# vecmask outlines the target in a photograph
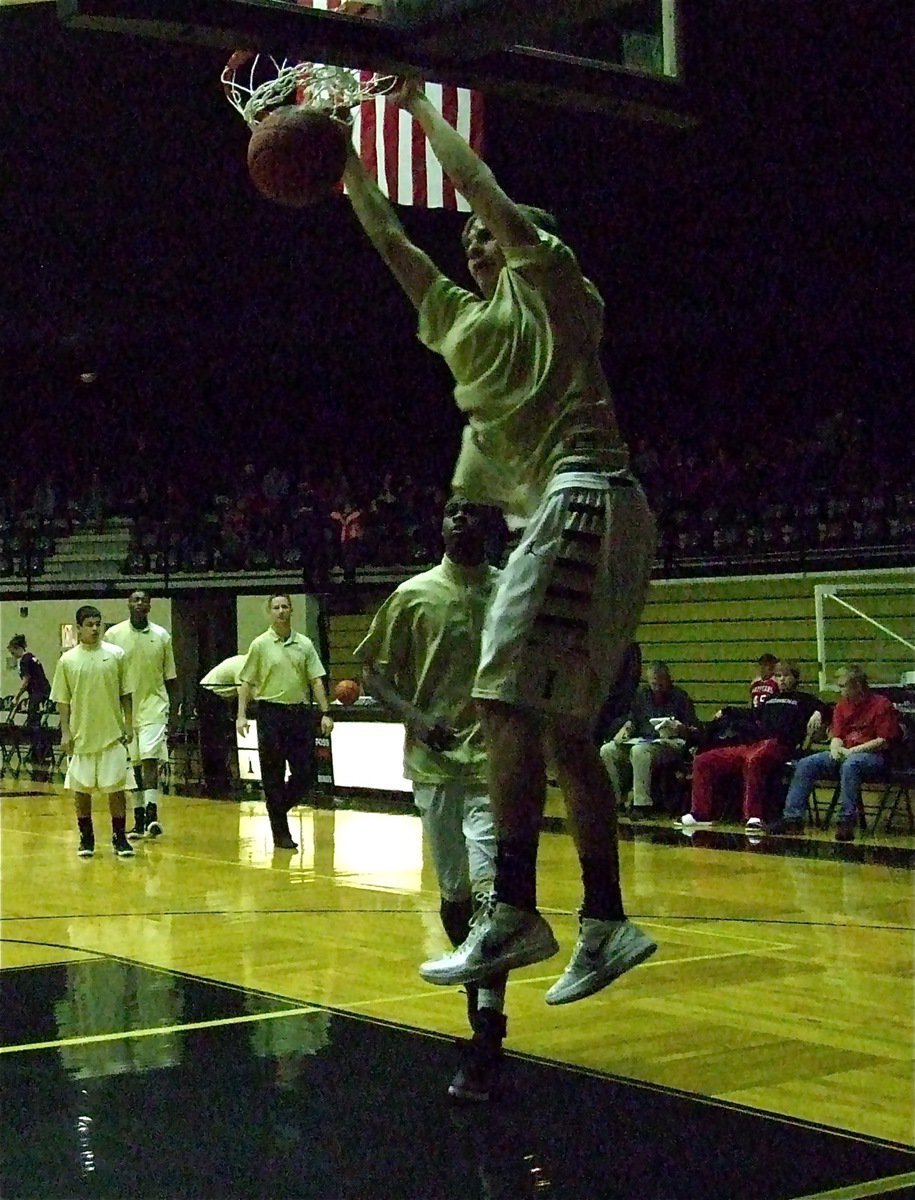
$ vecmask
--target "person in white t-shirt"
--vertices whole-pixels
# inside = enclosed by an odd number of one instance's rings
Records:
[[[168,761],[168,733],[170,714],[177,710],[176,692],[177,678],[171,636],[165,628],[150,621],[151,598],[146,590],[136,589],[127,599],[129,618],[110,627],[105,634],[106,641],[123,649],[126,656],[129,686],[133,699],[134,734],[130,748],[131,763],[141,769],[142,793],[134,809],[134,826],[128,833],[129,838],[156,837],[162,834],[159,812],[161,797],[159,774],[160,763]]]
[[[92,605],[83,605],[76,611],[77,645],[61,655],[54,673],[50,697],[58,707],[62,750],[69,758],[64,786],[73,792],[80,839],[78,853],[82,857],[91,857],[96,849],[92,813],[92,793],[107,794],[112,826],[112,845],[118,857],[132,857],[135,851],[126,837],[126,786],[128,767],[127,745],[132,734],[132,709],[124,650],[102,640],[102,619],[100,611]]]
[[[467,420],[451,489],[471,502],[499,506],[510,523],[527,527],[501,574],[486,621],[473,694],[478,703],[487,746],[488,782],[498,841],[494,905],[451,955],[421,965],[422,978],[438,985],[478,982],[498,972],[549,958],[559,949],[549,925],[536,909],[536,868],[549,758],[563,793],[584,881],[579,936],[568,967],[545,995],[548,1004],[564,1004],[593,994],[654,953],[656,944],[626,918],[621,894],[615,797],[592,735],[599,711],[626,659],[644,603],[656,542],[654,519],[629,461],[600,359],[604,302],[556,231],[551,214],[514,203],[461,135],[434,108],[417,80],[403,81],[393,96],[420,127],[445,174],[474,211],[462,237],[468,266],[477,294],[449,279],[407,236],[398,217],[351,147],[343,177],[356,217],[417,311],[419,340],[443,358],[455,380],[454,399]]]

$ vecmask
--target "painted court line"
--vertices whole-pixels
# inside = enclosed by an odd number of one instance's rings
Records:
[[[752,950],[748,949],[742,949],[688,956],[680,956],[673,958],[652,958],[638,965],[639,972],[647,968],[656,968],[678,966],[682,964],[697,962],[716,961],[732,958],[741,958],[766,955],[772,952],[771,946]],[[546,982],[556,978],[559,973],[558,971],[546,976],[525,977],[512,982],[520,985]]]
[[[748,933],[735,933],[729,928],[712,929],[706,925],[690,921],[677,925],[666,924],[650,919],[639,920],[639,924],[656,932],[662,932],[682,936],[687,933],[723,940],[749,943],[760,949],[766,948],[780,950],[792,949],[792,943],[781,941],[764,941],[758,936]],[[715,921],[719,918],[708,918],[709,921]]]
[[[0,1054],[4,1054],[51,1049],[60,1047],[157,1036],[206,1028],[210,1028],[303,1015],[324,1010],[309,1005],[296,1008],[259,1014],[247,1014],[241,1016],[136,1030],[118,1031],[104,1034],[90,1035],[41,1042],[0,1047]]]
[[[862,1200],[867,1197],[883,1195],[909,1187],[915,1187],[915,1172],[858,1183],[823,1192],[793,1198],[793,1200]]]
[[[735,958],[759,956],[771,953],[773,948],[779,949],[783,947],[777,945],[729,951],[722,951],[698,955],[659,959],[653,958],[639,965],[639,969],[678,966],[685,963],[712,961]],[[436,996],[436,992],[427,991],[419,993],[411,993],[390,997],[381,997],[374,999],[355,1001],[346,1005],[347,1009],[351,1009],[428,999]],[[553,982],[561,972],[557,970],[548,975],[529,976],[509,980],[509,986],[515,987]]]

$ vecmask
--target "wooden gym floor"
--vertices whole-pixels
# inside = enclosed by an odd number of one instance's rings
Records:
[[[481,1111],[448,1104],[444,1091],[456,1064],[451,1038],[466,1033],[462,994],[422,984],[415,966],[445,945],[419,821],[409,812],[302,808],[291,814],[299,852],[273,854],[263,804],[165,796],[162,839],[140,842],[134,861],[113,857],[105,806],[96,802],[96,857],[79,860],[70,801],[53,785],[4,779],[0,802],[2,842],[2,1087],[0,1194],[6,1197],[290,1197],[320,1200],[515,1200],[529,1196],[734,1200],[915,1195],[913,839],[867,835],[849,848],[829,838],[749,840],[735,830],[685,836],[666,825],[625,826],[622,856],[628,910],[660,943],[654,958],[596,997],[563,1008],[547,1009],[542,998],[573,944],[579,889],[575,854],[565,833],[546,832],[541,850],[540,901],[563,947],[557,959],[513,974],[508,994],[509,1038],[504,1096]]]

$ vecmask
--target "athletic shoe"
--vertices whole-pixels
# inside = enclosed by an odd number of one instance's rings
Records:
[[[766,833],[778,835],[785,834],[800,834],[804,832],[806,825],[804,818],[789,818],[783,817],[771,822],[763,827]]]
[[[854,841],[855,835],[855,821],[853,820],[840,820],[837,825],[835,836],[836,842],[849,842]]]
[[[746,820],[745,830],[747,833],[756,832],[761,832],[763,829],[763,823],[760,818],[752,817]]]
[[[135,823],[133,828],[127,831],[126,836],[130,839],[139,839],[145,837],[147,832],[146,819],[146,811],[144,806],[136,806],[134,810]]]
[[[715,824],[711,821],[705,821],[697,819],[693,814],[688,812],[678,819],[674,820],[674,825],[681,827],[685,827],[689,828],[696,827],[709,827]]]
[[[448,1088],[448,1096],[457,1101],[478,1103],[489,1101],[496,1091],[503,1056],[500,1048],[494,1048],[475,1041],[459,1043],[461,1054],[461,1063]]]
[[[614,981],[627,971],[643,962],[655,953],[657,945],[636,926],[628,921],[603,921],[584,917],[580,923],[580,935],[569,964],[559,979],[546,993],[546,1003],[550,1005],[569,1003],[595,993]]]
[[[151,838],[155,838],[161,836],[163,832],[162,827],[158,819],[157,809],[157,805],[153,803],[146,804],[145,816],[146,828],[146,835]]]
[[[419,973],[426,982],[441,985],[448,985],[482,981],[515,968],[545,960],[558,952],[559,947],[548,923],[537,913],[523,910],[502,902],[498,902],[475,920],[464,943],[451,953],[439,959],[427,961],[420,966]]]
[[[118,857],[131,857],[135,856],[135,850],[124,834],[117,834],[112,837],[112,842],[113,848]]]
[[[77,852],[79,857],[90,857],[94,855],[95,849],[95,842],[94,835],[90,834],[81,834]]]

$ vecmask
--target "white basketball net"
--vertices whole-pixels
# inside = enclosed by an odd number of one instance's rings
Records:
[[[247,51],[235,51],[223,70],[221,80],[227,98],[252,130],[275,106],[291,103],[310,109],[336,114],[356,108],[365,101],[384,94],[394,86],[395,77],[375,75],[337,66],[289,61]]]

